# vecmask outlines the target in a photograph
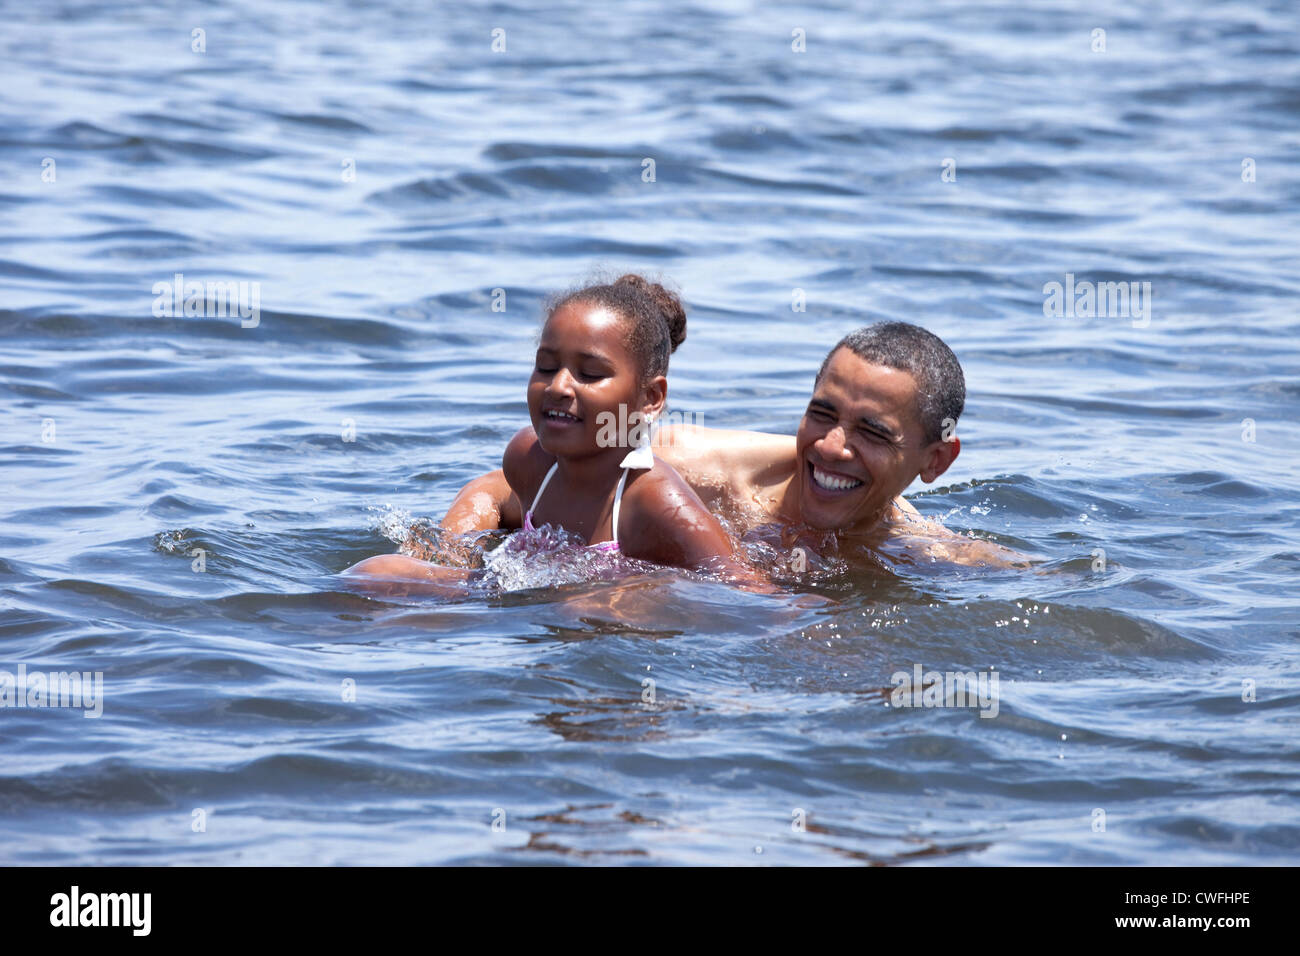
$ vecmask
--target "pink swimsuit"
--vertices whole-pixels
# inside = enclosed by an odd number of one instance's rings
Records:
[[[611,527],[614,540],[587,546],[593,549],[609,551],[620,551],[617,535],[620,503],[629,469],[625,467],[618,483],[613,505]],[[558,461],[551,466],[540,486],[531,506],[525,514],[523,526],[525,530],[535,530],[532,520],[532,515],[548,483],[558,468]]]

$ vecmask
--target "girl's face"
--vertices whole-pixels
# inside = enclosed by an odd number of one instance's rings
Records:
[[[627,323],[604,307],[576,300],[555,311],[543,328],[527,393],[531,422],[543,449],[556,457],[587,457],[626,446],[625,436],[635,428],[635,413],[658,415],[666,396],[666,381],[662,375],[643,384],[637,362],[627,345]]]

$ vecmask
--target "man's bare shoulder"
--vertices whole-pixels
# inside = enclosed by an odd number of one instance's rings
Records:
[[[696,425],[681,424],[663,427],[657,434],[655,452],[689,479],[691,474],[726,478],[731,484],[764,485],[769,474],[783,473],[786,478],[792,468],[795,451],[795,438],[789,435],[741,430],[708,428]]]
[[[769,495],[792,477],[795,468],[796,436],[754,431],[706,428],[701,426],[682,424],[662,428],[656,439],[656,453],[680,472],[683,476],[707,502],[717,505],[716,491],[724,488],[732,504],[750,505],[757,499]],[[919,512],[900,495],[894,501],[900,517],[919,517]]]

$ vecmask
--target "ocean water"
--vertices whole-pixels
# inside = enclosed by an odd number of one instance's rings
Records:
[[[134,3],[0,4],[0,454],[0,671],[101,673],[101,709],[0,707],[0,863],[1282,864],[1300,852],[1300,437],[1300,7],[1275,3],[685,4]],[[672,406],[707,425],[793,432],[824,352],[849,329],[883,318],[919,322],[948,340],[965,366],[969,392],[961,458],[937,483],[911,489],[918,510],[1034,556],[1031,570],[985,571],[891,561],[758,596],[663,570],[425,602],[379,601],[346,588],[339,570],[412,541],[526,421],[524,389],[544,298],[603,268],[662,272],[683,290],[691,325],[670,373]],[[998,676],[993,708],[893,706],[893,675],[917,668]],[[1143,309],[1050,309],[1049,283],[1134,282]],[[188,282],[244,284],[246,313],[187,315],[171,296]]]

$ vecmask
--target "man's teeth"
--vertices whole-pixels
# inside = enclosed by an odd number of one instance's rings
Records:
[[[544,413],[544,416],[548,418],[572,421],[576,421],[580,420],[574,416],[564,412],[556,410],[549,410]]]
[[[828,490],[846,490],[861,486],[863,481],[839,477],[823,471],[813,465],[812,471],[815,482],[821,487]]]

